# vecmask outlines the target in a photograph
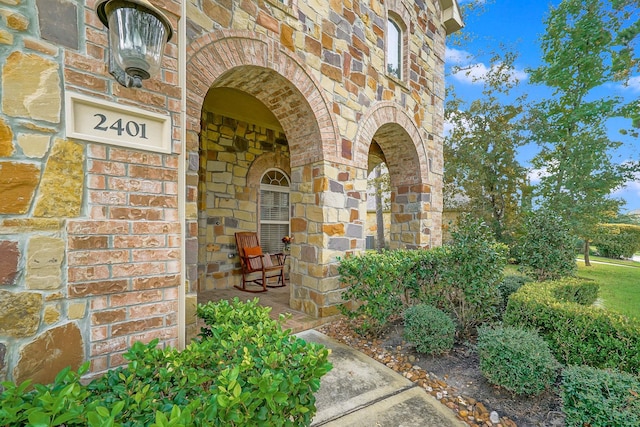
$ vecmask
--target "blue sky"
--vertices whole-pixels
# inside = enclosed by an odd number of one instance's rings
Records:
[[[485,11],[477,16],[463,17],[466,27],[461,31],[468,31],[473,34],[473,39],[461,46],[449,45],[447,49],[447,85],[454,85],[458,96],[469,101],[481,96],[482,86],[481,82],[475,82],[463,73],[452,75],[450,71],[453,65],[472,66],[476,78],[481,78],[489,66],[489,59],[493,51],[498,50],[502,44],[508,49],[520,53],[516,63],[516,75],[521,82],[519,90],[527,93],[529,102],[533,102],[549,93],[544,87],[529,84],[526,69],[540,65],[541,51],[539,41],[540,36],[544,31],[544,20],[548,13],[550,5],[557,5],[560,1],[532,0],[496,0],[485,5]],[[629,127],[630,121],[620,119],[610,122],[610,138],[624,142],[624,147],[616,152],[614,158],[624,161],[629,159],[640,160],[640,144],[636,138],[622,136],[617,130],[622,126]],[[636,181],[628,183],[626,187],[616,192],[612,196],[626,200],[622,212],[640,209],[640,175]],[[611,94],[619,95],[628,100],[640,98],[640,76],[634,76],[626,87],[619,84],[611,84],[601,90]],[[528,161],[535,153],[536,147],[530,144],[520,152],[519,159],[526,165]],[[532,182],[536,181],[538,170],[531,173]],[[461,5],[468,0],[460,0]]]

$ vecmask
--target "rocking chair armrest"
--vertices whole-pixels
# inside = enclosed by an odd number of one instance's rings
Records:
[[[278,265],[284,265],[285,260],[287,255],[282,252],[278,253],[274,253],[270,255],[272,255],[272,257],[276,257],[276,258]]]

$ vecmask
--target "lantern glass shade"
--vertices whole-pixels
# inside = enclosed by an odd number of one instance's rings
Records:
[[[170,30],[165,22],[148,9],[136,3],[118,0],[113,0],[106,4],[105,10],[108,21],[110,44],[113,56],[117,64],[130,76],[144,80],[155,74],[160,70],[163,52],[167,41],[170,37]]]

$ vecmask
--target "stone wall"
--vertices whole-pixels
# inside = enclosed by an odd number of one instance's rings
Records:
[[[0,0],[0,249],[0,379],[51,381],[60,367],[90,360],[93,374],[123,364],[122,353],[136,340],[161,339],[161,345],[176,345],[183,333],[178,326],[184,320],[190,337],[196,331],[194,312],[199,277],[211,270],[202,287],[230,286],[235,279],[226,273],[235,260],[212,259],[230,248],[233,230],[255,228],[256,178],[268,167],[278,166],[291,176],[292,230],[295,238],[290,257],[291,306],[318,317],[335,314],[342,294],[336,271],[337,256],[365,249],[366,179],[371,144],[375,141],[385,156],[392,179],[391,247],[422,247],[440,244],[442,200],[442,145],[445,37],[455,26],[456,2],[435,0],[421,2],[398,0],[337,1],[261,0],[186,2],[186,40],[177,32],[165,50],[161,72],[138,89],[123,88],[107,73],[107,32],[95,14],[95,0]],[[170,116],[172,144],[170,153],[154,153],[69,138],[66,134],[65,94],[71,92]],[[239,121],[229,131],[203,112],[204,100],[211,87],[241,90],[265,105],[281,125],[282,136]],[[385,27],[389,13],[405,24],[403,71],[401,80],[387,74],[385,64]],[[152,0],[178,29],[183,0]],[[186,129],[180,129],[182,115],[179,61],[186,62]],[[177,307],[184,291],[186,302],[184,313]],[[180,200],[186,200],[183,221]]]
[[[106,71],[107,36],[93,9],[95,2],[70,2],[62,0],[0,0],[0,99],[0,367],[0,380],[8,378],[19,382],[29,378],[37,382],[50,382],[61,368],[69,365],[75,368],[89,359],[94,373],[123,363],[122,354],[134,341],[160,338],[163,344],[177,345],[177,303],[180,286],[180,258],[181,234],[178,219],[178,156],[181,142],[175,139],[172,154],[154,154],[66,138],[65,93],[70,91],[172,115],[175,138],[179,116],[176,44],[168,46],[162,77],[147,82],[142,90],[121,88]],[[164,1],[161,5],[175,25],[180,8],[178,2]]]
[[[268,168],[280,168],[285,174],[289,174],[289,155],[286,137],[279,131],[217,115],[204,109],[201,136],[199,210],[199,290],[225,289],[240,284],[239,261],[234,235],[238,231],[258,231],[258,197],[262,175]]]
[[[210,89],[225,88],[243,91],[268,107],[280,123],[288,144],[291,174],[292,232],[295,239],[291,249],[291,307],[319,317],[335,314],[342,294],[337,276],[337,256],[365,249],[366,181],[371,146],[374,140],[384,153],[391,175],[392,191],[390,248],[421,248],[439,245],[441,240],[442,172],[442,143],[444,88],[444,51],[446,33],[456,28],[451,19],[458,7],[455,2],[427,1],[293,1],[227,2],[214,0],[201,5],[195,3],[188,14],[187,85],[187,148],[191,156],[202,158],[205,147],[201,138],[202,106]],[[385,36],[388,15],[400,20],[403,28],[403,69],[400,79],[386,73]],[[230,286],[227,273],[216,272],[207,288]],[[255,229],[257,221],[249,215],[243,227]],[[206,183],[224,181],[221,175],[213,173]],[[226,234],[226,245],[233,245],[233,234]],[[208,241],[213,236],[203,232],[200,238]],[[202,257],[205,244],[187,246],[199,248]],[[201,199],[199,208],[204,211],[208,205]],[[212,245],[212,251],[222,249],[223,245]]]

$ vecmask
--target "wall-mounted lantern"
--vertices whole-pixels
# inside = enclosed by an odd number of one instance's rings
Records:
[[[96,12],[100,20],[109,30],[109,71],[120,84],[126,87],[142,88],[142,80],[147,79],[158,72],[160,68],[165,45],[172,37],[173,31],[167,17],[147,0],[99,0],[96,7]]]

